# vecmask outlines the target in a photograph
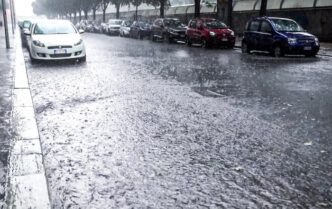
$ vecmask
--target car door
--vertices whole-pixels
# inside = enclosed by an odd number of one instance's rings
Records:
[[[256,50],[258,49],[259,33],[260,20],[252,20],[250,24],[248,29],[249,29],[247,33],[247,43],[250,48],[254,50]]]
[[[264,20],[261,23],[260,27],[260,31],[258,45],[259,50],[269,51],[271,50],[274,43],[273,32],[272,25],[271,27],[270,23]]]
[[[195,33],[197,21],[196,20],[192,20],[189,25],[189,30],[188,28],[187,35],[188,37],[191,42],[195,42]]]
[[[200,20],[198,20],[196,25],[196,29],[194,35],[196,44],[197,43],[201,43],[202,38],[203,34],[203,22]]]

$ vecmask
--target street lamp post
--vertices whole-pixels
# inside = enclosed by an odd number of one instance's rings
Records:
[[[8,23],[7,18],[6,7],[5,0],[2,0],[2,6],[3,14],[3,18],[5,30],[6,47],[7,49],[10,48],[9,36],[8,31]]]

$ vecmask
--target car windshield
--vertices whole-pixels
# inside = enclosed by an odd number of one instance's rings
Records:
[[[137,24],[141,27],[149,27],[149,24],[145,22],[140,22]]]
[[[110,20],[109,23],[111,25],[121,25],[122,21],[120,20]]]
[[[204,27],[208,28],[217,29],[227,29],[227,25],[220,21],[214,20],[210,21],[208,21],[204,22]]]
[[[182,22],[180,20],[176,19],[165,19],[164,22],[165,26],[172,27],[176,27],[183,26]]]
[[[130,21],[125,21],[124,25],[127,27],[130,27],[132,24],[132,22]]]
[[[42,35],[61,34],[71,34],[76,33],[76,31],[74,27],[69,23],[63,23],[55,22],[53,23],[40,23],[36,24],[34,31],[34,34]]]
[[[272,22],[277,31],[282,32],[303,32],[304,30],[299,24],[294,21],[290,20],[280,19],[272,19]]]

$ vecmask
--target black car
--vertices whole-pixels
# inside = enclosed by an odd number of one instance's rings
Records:
[[[25,47],[27,47],[27,38],[25,34],[24,35],[25,31],[30,31],[30,29],[32,22],[29,20],[25,20],[21,23],[23,24],[20,24],[20,29],[22,44]]]
[[[179,19],[173,18],[159,18],[154,21],[154,22],[152,26],[152,40],[154,41],[159,40],[157,39],[166,41],[170,43],[177,41],[185,41],[186,27]]]
[[[134,38],[143,39],[145,37],[150,37],[151,33],[151,25],[146,22],[142,21],[134,21],[130,28],[130,37]]]

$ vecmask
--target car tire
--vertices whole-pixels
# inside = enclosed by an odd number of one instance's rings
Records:
[[[30,49],[29,52],[30,62],[33,64],[37,63],[37,59],[33,58],[31,54]]]
[[[201,47],[206,49],[207,47],[208,49],[208,45],[206,39],[203,37],[201,40]]]
[[[86,62],[86,54],[85,56],[79,59],[80,62]]]
[[[272,52],[272,56],[277,57],[283,57],[284,55],[284,53],[282,49],[279,45],[277,45],[273,48]]]
[[[243,53],[251,54],[250,53],[250,49],[247,43],[246,42],[242,42],[241,47],[242,54]]]
[[[186,45],[190,47],[192,46],[192,44],[188,36],[186,36]]]

